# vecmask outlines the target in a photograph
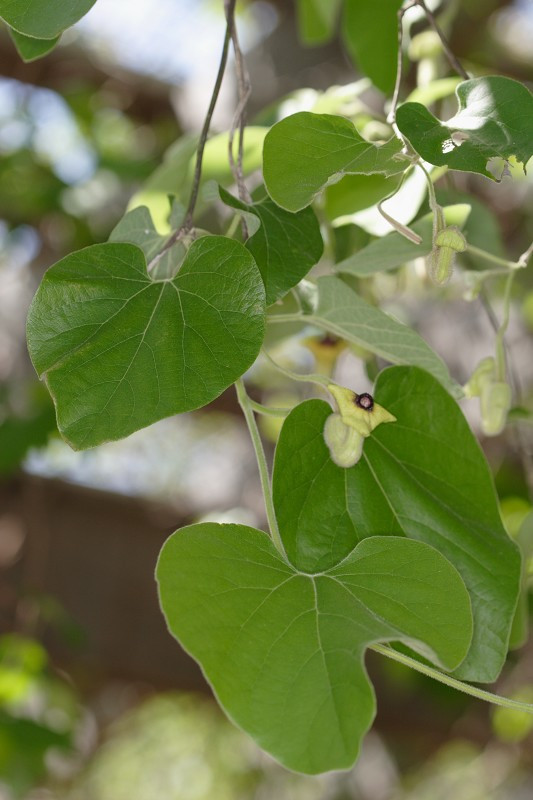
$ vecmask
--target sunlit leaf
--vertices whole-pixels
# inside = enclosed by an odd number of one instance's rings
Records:
[[[168,215],[168,196],[173,194],[182,204],[187,205],[191,188],[196,158],[197,136],[187,135],[178,139],[165,154],[163,162],[145,182],[141,189],[130,201],[130,208],[145,204],[149,209],[157,229],[165,232]],[[200,190],[197,205],[197,214],[201,213],[218,195],[218,188],[214,186],[216,193],[207,191],[207,187],[214,182],[226,187],[230,186],[234,181],[228,158],[228,132],[213,136],[208,140],[204,152]],[[246,128],[244,139],[243,170],[245,175],[260,168],[263,143],[267,131],[267,127],[251,126]],[[235,137],[235,150],[238,146],[238,137]]]
[[[161,604],[170,630],[186,650],[198,660],[226,713],[272,755],[289,768],[309,774],[350,767],[356,759],[360,744],[375,715],[375,699],[363,662],[365,649],[373,642],[402,641],[444,668],[453,669],[463,658],[470,642],[470,603],[463,583],[454,567],[433,548],[404,538],[375,536],[360,543],[344,561],[317,576],[298,571],[280,556],[265,533],[245,526],[205,523],[176,531],[164,545],[157,568]]]
[[[524,85],[506,77],[492,76],[465,81],[456,88],[459,110],[454,117],[444,122],[437,119],[423,106],[418,103],[406,103],[397,108],[396,119],[398,127],[422,158],[435,165],[446,165],[454,169],[478,173],[494,178],[487,168],[488,159],[495,157],[507,159],[514,155],[525,166],[533,152],[533,95]]]
[[[402,145],[399,139],[393,138],[380,146],[363,139],[349,120],[340,116],[299,112],[283,119],[272,127],[265,138],[263,156],[263,171],[265,183],[269,194],[276,203],[289,211],[298,211],[310,204],[314,198],[326,185],[338,181],[345,174],[374,174],[393,175],[404,171],[408,163],[401,154]]]
[[[224,237],[206,236],[193,243],[176,278],[153,281],[147,272],[144,253],[135,245],[109,243],[90,247],[68,256],[47,271],[33,302],[28,316],[28,346],[35,368],[46,383],[55,402],[60,433],[77,450],[124,437],[164,417],[206,405],[239,377],[255,360],[264,334],[264,290],[260,274],[250,253],[240,244]]]

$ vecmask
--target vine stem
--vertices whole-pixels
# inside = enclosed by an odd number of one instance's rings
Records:
[[[282,556],[286,558],[285,550],[280,536],[272,498],[271,482],[262,442],[256,422],[253,409],[241,377],[235,383],[238,401],[246,421],[254,449],[259,471],[268,523],[273,543]]]
[[[498,379],[505,382],[507,369],[506,369],[505,346],[504,336],[509,324],[511,300],[511,291],[515,273],[511,271],[508,275],[505,284],[503,303],[503,317],[496,336],[496,360]]]
[[[406,12],[411,8],[417,5],[417,0],[411,0],[404,6],[400,7],[397,13],[398,27],[398,51],[396,77],[395,85],[391,104],[391,108],[388,115],[387,120],[394,128],[397,134],[407,147],[407,143],[403,136],[397,128],[395,123],[396,117],[396,111],[398,103],[402,80],[403,70],[403,18]]]
[[[263,349],[263,354],[268,361],[275,369],[291,379],[300,382],[307,382],[316,384],[327,389],[328,385],[333,382],[321,375],[312,373],[299,374],[283,367],[273,360],[269,354]],[[293,316],[294,320],[305,320],[305,315],[283,315],[289,317]]]
[[[451,66],[464,80],[468,80],[470,77],[460,62],[451,49],[446,38],[437,21],[433,13],[426,5],[425,0],[416,0],[416,2],[423,10],[431,26],[438,36],[441,42],[445,54]]]
[[[306,323],[306,316],[302,313],[289,313],[285,314],[277,314],[267,315],[267,322],[280,323],[297,322],[302,323]]]
[[[174,245],[182,236],[190,231],[192,227],[193,218],[198,196],[202,169],[203,155],[209,132],[211,121],[219,94],[227,63],[230,42],[232,38],[236,0],[228,0],[226,7],[226,31],[218,70],[209,105],[200,136],[196,156],[196,162],[189,201],[183,222],[179,228],[171,234],[156,257],[152,261],[149,267]]]
[[[231,169],[237,184],[239,200],[250,204],[252,201],[244,180],[243,166],[244,136],[247,103],[251,94],[251,85],[242,51],[240,47],[237,30],[233,13],[230,14],[228,0],[225,0],[226,6],[226,12],[235,58],[235,66],[238,90],[238,104],[233,118],[228,140],[228,156]],[[238,129],[239,135],[237,161],[235,161],[233,150],[234,135]],[[248,238],[248,233],[246,223],[243,216],[242,223],[244,239]]]
[[[408,175],[412,167],[408,167],[403,174],[399,184],[394,191],[377,203],[377,208],[379,212],[383,217],[398,233],[417,245],[421,244],[422,238],[407,226],[401,223],[386,212],[383,207],[383,203],[384,203],[391,199],[401,190]]]
[[[428,666],[422,664],[414,659],[399,652],[387,646],[377,644],[373,644],[370,649],[413,669],[439,682],[464,693],[495,705],[520,711],[533,715],[533,705],[503,697],[463,682]]]
[[[467,243],[467,251],[489,262],[497,264],[513,270],[523,268],[527,265],[527,261],[523,262],[523,256],[521,256],[519,260],[515,262],[510,261],[494,255],[488,252]]]
[[[255,401],[249,397],[248,401],[251,407],[254,411],[258,413],[266,416],[277,417],[286,417],[290,413],[291,409],[289,408],[285,408],[269,406],[264,405]]]

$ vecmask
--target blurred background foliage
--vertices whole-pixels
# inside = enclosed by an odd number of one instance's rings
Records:
[[[126,439],[85,453],[73,453],[57,436],[50,399],[35,377],[25,350],[24,327],[27,307],[44,270],[69,252],[106,239],[127,209],[145,202],[161,234],[168,225],[169,194],[186,201],[196,140],[216,71],[224,23],[220,1],[201,0],[100,0],[45,59],[23,64],[5,27],[0,34],[0,629],[0,800],[156,800],[346,798],[381,800],[524,800],[533,796],[533,718],[478,703],[371,654],[367,662],[380,699],[377,723],[353,772],[310,779],[291,774],[272,762],[220,714],[196,666],[169,638],[157,608],[153,570],[159,546],[173,529],[200,517],[262,525],[262,509],[253,456],[231,390],[202,412],[163,421]],[[265,128],[283,115],[301,109],[350,115],[366,138],[378,140],[387,130],[382,95],[394,82],[395,1],[369,19],[360,20],[357,2],[345,1],[341,27],[332,23],[336,3],[253,0],[240,3],[238,23],[252,81],[245,165],[253,189]],[[505,522],[525,553],[524,590],[514,632],[514,649],[497,688],[502,694],[533,701],[533,647],[527,643],[533,551],[533,520],[530,491],[532,466],[527,461],[533,404],[533,288],[530,271],[520,273],[508,343],[521,391],[519,448],[514,424],[504,435],[482,443],[494,472]],[[374,278],[371,298],[421,332],[462,382],[492,346],[491,307],[476,300],[475,272],[486,266],[472,257],[445,290],[432,289],[416,264]],[[441,19],[456,53],[475,74],[501,73],[532,84],[533,9],[527,0],[454,0],[443,4]],[[512,167],[500,185],[466,174],[446,175],[437,186],[440,203],[468,202],[472,208],[466,227],[467,240],[498,255],[516,259],[533,238],[533,187],[531,177]],[[389,229],[374,205],[393,191],[397,180],[356,175],[327,189],[320,210],[326,236],[326,260],[340,261]],[[312,329],[295,339],[290,326],[276,325],[269,342],[279,360],[294,368],[335,371],[339,381],[365,391],[380,365],[366,353],[321,339]],[[455,84],[431,36],[413,19],[403,97],[434,103],[441,116],[453,113]],[[216,181],[232,188],[223,134],[208,145],[198,224],[223,233],[231,222],[226,209],[213,201]],[[308,396],[260,363],[251,373],[254,397],[272,406],[288,406]],[[387,209],[407,222],[427,212],[422,185],[413,178]],[[235,105],[235,82],[229,69],[214,120],[214,133],[228,130]],[[263,417],[263,436],[273,444],[280,421]],[[374,25],[384,32],[378,49],[366,45]],[[468,403],[463,410],[479,434],[477,411]],[[490,300],[497,314],[501,286],[492,282]]]

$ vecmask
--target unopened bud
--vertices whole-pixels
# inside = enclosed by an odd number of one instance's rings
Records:
[[[508,412],[511,406],[512,398],[512,393],[508,384],[500,381],[494,382],[489,381],[483,385],[480,397],[480,404],[482,428],[484,434],[488,436],[495,436],[501,433],[505,426]]]
[[[467,383],[463,386],[465,396],[470,398],[480,396],[484,386],[495,381],[496,373],[496,363],[494,357],[490,356],[481,360],[475,369]]]
[[[439,285],[443,285],[447,283],[452,275],[455,257],[455,253],[464,251],[466,248],[466,240],[458,228],[454,226],[450,226],[444,228],[437,233],[434,239],[433,249],[429,257],[429,268],[430,274],[434,282]]]
[[[344,422],[340,414],[334,413],[327,418],[324,428],[324,438],[325,442],[328,447],[332,461],[338,466],[344,468],[348,468],[355,465],[360,459],[362,452],[364,437],[356,430]]]

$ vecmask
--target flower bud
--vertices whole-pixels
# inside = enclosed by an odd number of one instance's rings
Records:
[[[480,396],[484,385],[494,382],[496,375],[496,363],[494,357],[490,356],[481,360],[472,374],[469,380],[463,387],[466,397],[472,398]]]
[[[448,226],[438,231],[434,239],[433,245],[433,249],[429,257],[429,269],[431,277],[436,284],[443,285],[447,283],[452,275],[455,257],[455,253],[464,251],[466,248],[466,241],[459,229],[455,226]]]
[[[483,433],[488,436],[495,436],[501,433],[505,426],[508,412],[511,406],[512,398],[512,393],[510,387],[507,383],[500,381],[488,381],[482,386],[480,400],[481,420]]]
[[[324,439],[329,450],[332,461],[338,466],[344,468],[348,468],[356,464],[361,457],[364,438],[358,431],[344,422],[340,414],[334,413],[327,418],[324,428]]]
[[[315,336],[305,338],[302,343],[310,349],[316,359],[317,370],[321,373],[331,374],[339,355],[347,346],[346,342],[342,339],[331,335]]]

